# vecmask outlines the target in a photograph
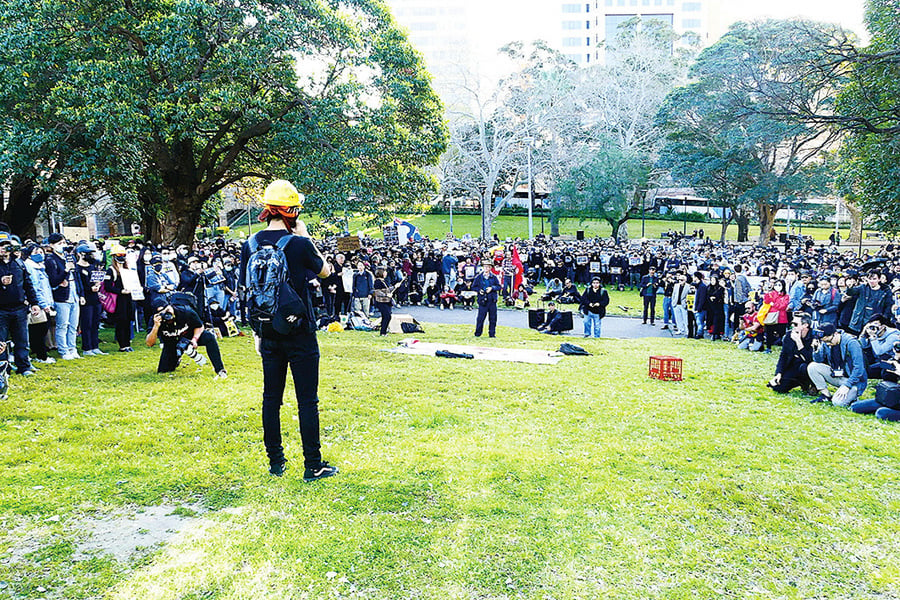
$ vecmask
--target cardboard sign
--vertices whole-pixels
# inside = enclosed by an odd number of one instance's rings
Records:
[[[591,261],[589,267],[589,271],[592,273],[600,273],[601,271],[601,267],[600,262],[596,261]]]
[[[359,238],[356,236],[337,237],[337,249],[341,252],[350,252],[358,250],[362,247]]]
[[[101,283],[104,281],[106,274],[104,271],[98,270],[92,270],[90,273],[90,280],[91,284]]]

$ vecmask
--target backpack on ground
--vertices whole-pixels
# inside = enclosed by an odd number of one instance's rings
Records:
[[[900,384],[887,381],[880,381],[876,387],[876,393],[875,400],[882,406],[893,409],[900,409]]]
[[[370,320],[362,312],[356,311],[349,316],[347,323],[347,328],[352,330],[363,331],[373,331],[374,328]]]
[[[252,330],[262,337],[270,337],[275,334],[286,335],[301,333],[312,333],[315,329],[315,324],[312,320],[308,306],[290,283],[287,261],[284,250],[293,237],[289,234],[282,237],[274,246],[270,244],[260,245],[255,234],[249,241],[249,257],[246,270],[245,283],[247,291],[247,311]]]
[[[560,346],[558,351],[566,355],[570,355],[591,356],[591,354],[581,347],[574,344],[568,343],[562,343]]]
[[[425,331],[417,321],[413,320],[412,322],[401,322],[400,325],[401,330],[404,334],[417,333],[424,333]]]

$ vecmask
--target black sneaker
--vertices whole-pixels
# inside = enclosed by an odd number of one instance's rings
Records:
[[[816,398],[810,400],[810,403],[830,403],[831,401],[831,397],[827,395],[823,394],[819,394]]]
[[[305,468],[304,481],[309,482],[336,475],[339,471],[337,467],[331,466],[326,462],[322,461],[317,468]]]
[[[274,476],[279,477],[283,476],[288,467],[286,459],[285,461],[279,463],[271,464],[269,469],[269,473]]]

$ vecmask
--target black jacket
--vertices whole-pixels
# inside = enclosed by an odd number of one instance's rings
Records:
[[[602,287],[595,291],[592,286],[589,286],[586,291],[582,294],[579,308],[582,313],[588,313],[597,314],[601,318],[605,317],[606,313],[606,308],[609,302],[609,296],[606,290]]]
[[[21,260],[11,258],[8,262],[0,261],[0,278],[7,276],[12,276],[12,282],[8,285],[0,284],[0,309],[10,310],[38,304],[37,297],[30,278]]]

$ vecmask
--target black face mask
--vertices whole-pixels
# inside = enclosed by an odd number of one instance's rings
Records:
[[[152,267],[155,272],[160,273],[162,270],[162,265],[156,264],[158,265],[153,265]]]

